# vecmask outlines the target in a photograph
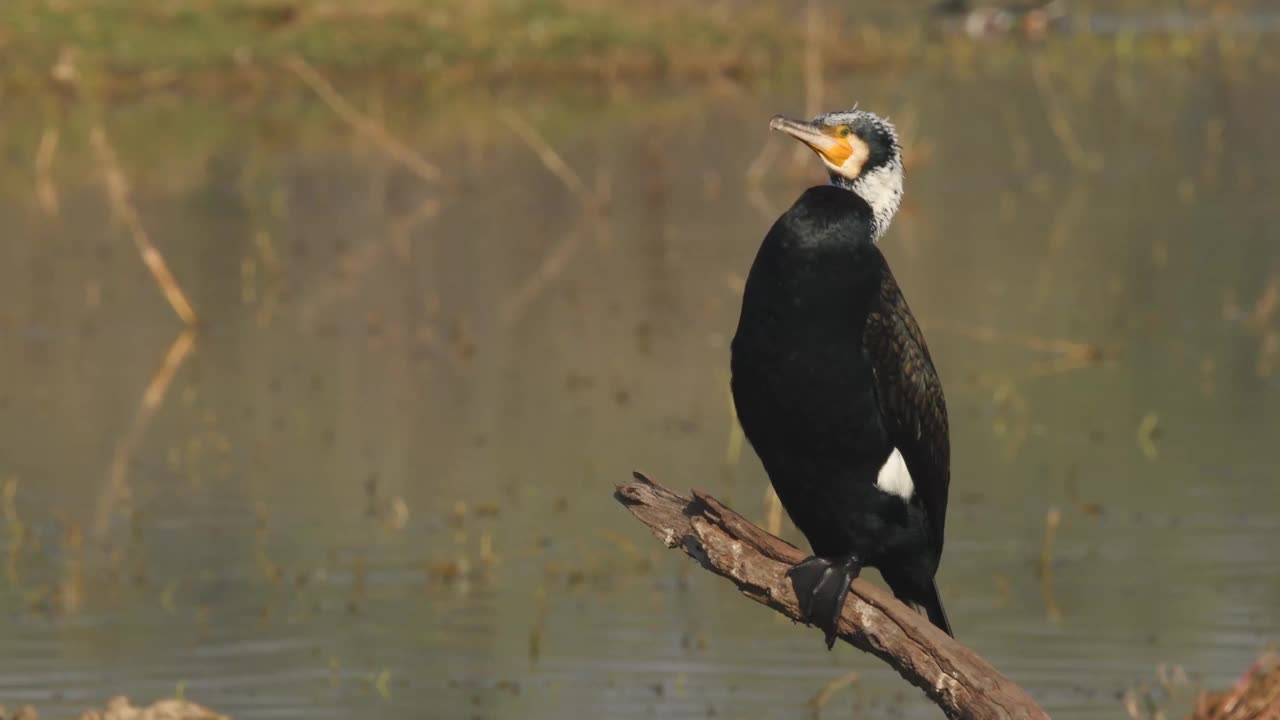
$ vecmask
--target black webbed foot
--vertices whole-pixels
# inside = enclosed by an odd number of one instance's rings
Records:
[[[803,619],[810,624],[824,630],[826,643],[829,650],[833,648],[836,636],[836,627],[852,581],[860,574],[862,565],[856,557],[848,556],[833,559],[813,556],[787,570],[787,576],[791,578]]]

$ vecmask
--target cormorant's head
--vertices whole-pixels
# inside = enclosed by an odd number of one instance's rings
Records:
[[[779,116],[772,118],[769,128],[784,132],[803,142],[817,154],[829,171],[832,183],[855,193],[868,203],[874,213],[877,240],[887,229],[899,206],[903,191],[904,173],[899,142],[895,129],[888,121],[872,113],[855,109],[850,111],[826,113],[806,122]]]

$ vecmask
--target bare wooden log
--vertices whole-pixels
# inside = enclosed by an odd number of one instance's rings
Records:
[[[960,720],[1048,719],[1049,715],[1023,690],[976,653],[935,628],[928,620],[880,589],[862,580],[854,581],[838,626],[839,638],[882,659],[936,703],[949,718]],[[693,498],[680,495],[636,471],[633,480],[618,485],[614,496],[668,547],[681,549],[709,571],[733,581],[744,595],[798,622],[801,617],[792,584],[784,573],[807,554],[759,528],[703,492],[692,490]],[[821,646],[815,637],[815,652]]]

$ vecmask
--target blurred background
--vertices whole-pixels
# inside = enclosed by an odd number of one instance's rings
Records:
[[[1169,677],[1225,686],[1280,634],[1280,321],[1279,6],[1260,0],[1095,0],[1019,9],[891,1],[329,0],[4,0],[0,16],[0,623],[0,701],[63,718],[119,692],[144,701],[180,694],[241,718],[936,718],[939,711],[879,661],[780,618],[658,543],[612,499],[612,487],[637,468],[676,488],[699,487],[800,545],[733,419],[726,374],[744,275],[769,225],[805,187],[826,179],[812,155],[767,130],[768,118],[859,106],[890,116],[905,137],[907,201],[882,246],[926,333],[950,401],[955,465],[941,586],[957,635],[1034,694],[1055,718],[1111,718],[1169,701]]]

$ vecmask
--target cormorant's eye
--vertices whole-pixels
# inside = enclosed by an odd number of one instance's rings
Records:
[[[839,137],[843,138],[848,137],[851,133],[850,127],[845,126],[840,128],[838,133]]]

